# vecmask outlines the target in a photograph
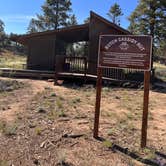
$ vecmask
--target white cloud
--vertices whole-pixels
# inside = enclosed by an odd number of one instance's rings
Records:
[[[8,15],[0,16],[0,17],[3,21],[3,22],[18,23],[24,23],[29,22],[32,18],[36,18],[36,16],[30,15],[14,14],[16,15]]]

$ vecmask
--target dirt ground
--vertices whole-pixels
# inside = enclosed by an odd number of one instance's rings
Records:
[[[52,82],[38,80],[22,79],[17,79],[17,81],[23,83],[24,86],[15,90],[0,92],[0,166],[36,166],[34,165],[47,166],[65,165],[72,166],[140,166],[147,162],[156,165],[166,165],[166,103],[166,93],[159,92],[154,90],[150,91],[148,138],[148,148],[140,149],[140,135],[142,113],[143,89],[131,89],[116,87],[104,87],[102,91],[101,116],[100,119],[100,134],[101,140],[97,140],[92,138],[94,116],[95,96],[95,88],[91,85],[85,85],[81,87],[73,84],[65,84],[61,86],[54,86]],[[0,78],[1,81],[6,78]]]

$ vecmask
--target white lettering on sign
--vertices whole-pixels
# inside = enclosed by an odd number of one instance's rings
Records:
[[[120,42],[120,43],[119,47],[123,50],[127,50],[128,49],[128,45],[127,42],[130,43],[134,44],[140,49],[138,50],[144,51],[145,49],[145,48],[142,43],[141,43],[134,39],[130,37],[119,37],[119,38],[111,40],[105,47],[106,51],[107,50],[113,46],[115,44],[119,42]]]
[[[113,45],[119,41],[116,39],[115,39],[111,41],[105,46],[106,51],[107,50]]]

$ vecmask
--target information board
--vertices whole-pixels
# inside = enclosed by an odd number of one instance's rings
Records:
[[[150,36],[124,35],[101,35],[99,41],[99,52],[98,67],[109,68],[107,67],[114,68],[124,68],[139,69],[145,71],[149,71],[151,68],[151,61],[152,41],[152,37]]]
[[[152,44],[152,37],[150,36],[146,36],[126,35],[101,35],[99,41],[99,50],[98,63],[97,74],[96,95],[95,113],[94,124],[94,130],[93,134],[94,138],[98,138],[99,125],[100,107],[101,99],[102,81],[102,77],[103,69],[106,68],[127,68],[143,70],[144,72],[144,89],[143,110],[142,120],[141,141],[141,148],[145,148],[146,147],[147,137],[148,115],[149,96],[150,80],[151,66]]]

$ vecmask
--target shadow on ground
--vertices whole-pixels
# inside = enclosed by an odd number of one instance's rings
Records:
[[[123,153],[124,154],[132,158],[133,159],[138,161],[144,164],[150,165],[153,166],[166,166],[166,154],[164,154],[160,152],[156,151],[155,152],[154,151],[155,155],[154,159],[149,159],[143,158],[139,155],[133,152],[132,152],[127,148],[122,147],[116,144],[113,144],[111,148],[108,148],[112,151],[116,153],[117,152]],[[103,138],[99,137],[98,139],[97,137],[97,140],[102,142],[107,141]],[[147,147],[147,149],[151,149],[149,148]]]
[[[139,89],[143,89],[143,82],[129,81],[119,81],[114,80],[111,82],[112,81],[107,82],[103,82],[103,87],[118,88],[118,87],[123,88]],[[78,88],[83,86],[86,85],[91,85],[92,87],[96,87],[96,82],[94,81],[87,81],[85,84],[84,80],[72,79],[73,80],[69,79],[65,79],[65,81],[64,79],[62,85],[68,88],[74,89],[78,87]],[[166,93],[166,82],[162,80],[155,78],[155,79],[151,85],[151,90],[155,92],[162,93]]]

